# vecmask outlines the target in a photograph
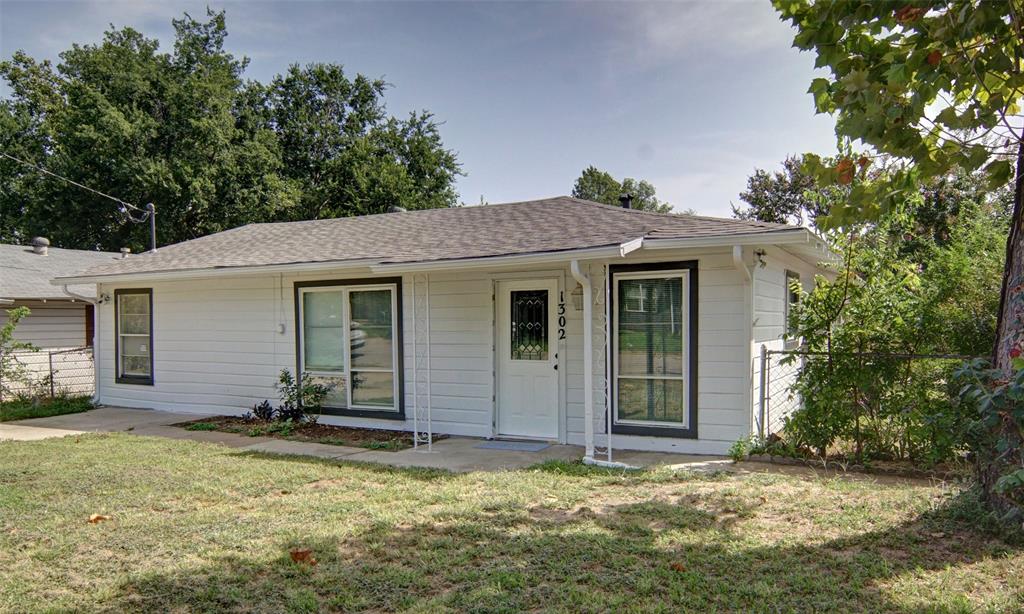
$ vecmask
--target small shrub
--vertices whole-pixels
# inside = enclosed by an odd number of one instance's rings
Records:
[[[247,419],[268,422],[272,421],[275,417],[276,410],[268,400],[265,400],[260,403],[253,406],[252,410],[244,417]]]
[[[327,385],[315,382],[312,377],[304,373],[297,379],[285,368],[280,374],[278,382],[275,386],[281,397],[282,404],[277,410],[278,420],[290,420],[297,423],[306,420],[316,422],[316,417],[321,411],[323,401],[333,388],[333,385]]]
[[[750,450],[752,446],[753,438],[749,436],[738,440],[733,443],[728,452],[728,456],[735,462],[739,462],[745,459],[750,454]]]

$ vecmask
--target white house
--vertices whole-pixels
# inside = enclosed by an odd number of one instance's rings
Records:
[[[93,343],[93,302],[95,298],[95,286],[91,284],[69,287],[69,294],[49,282],[53,277],[72,275],[91,267],[112,262],[119,254],[94,251],[51,248],[47,239],[37,236],[30,246],[6,244],[0,244],[0,312],[23,306],[29,308],[30,314],[21,320],[14,333],[15,339],[30,343],[41,351],[19,353],[19,361],[28,367],[30,377],[39,380],[51,372],[50,352],[59,357],[52,370],[61,370],[66,390],[73,393],[87,393],[93,390],[93,374],[91,358],[91,347]],[[25,387],[22,382],[8,383],[7,388],[17,392]]]
[[[118,406],[239,414],[263,399],[276,397],[273,386],[282,368],[335,384],[324,423],[470,436],[544,440],[584,445],[590,458],[598,447],[719,454],[758,427],[758,357],[761,344],[782,345],[788,274],[809,283],[829,252],[821,240],[805,228],[749,221],[651,213],[559,197],[520,203],[405,212],[315,221],[249,225],[112,262],[52,283],[97,283],[96,361],[99,403]]]

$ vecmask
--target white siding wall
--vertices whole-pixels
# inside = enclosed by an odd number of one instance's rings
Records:
[[[14,337],[18,340],[28,342],[42,349],[84,347],[86,343],[85,303],[60,300],[48,300],[44,301],[17,301],[10,305],[3,306],[4,309],[12,309],[21,306],[29,307],[31,313],[22,319],[15,331]]]
[[[783,338],[785,330],[785,307],[787,299],[786,270],[798,273],[805,291],[813,287],[815,269],[806,263],[780,250],[770,248],[765,255],[766,267],[755,266],[753,270],[754,282],[754,300],[752,381],[754,382],[753,411],[755,431],[760,419],[761,345],[770,350],[783,350],[785,345]],[[771,397],[769,405],[777,408],[767,418],[767,425],[772,432],[777,431],[787,414],[777,409],[793,407],[787,401],[788,393],[786,386],[793,381],[793,368],[785,367],[786,377],[778,376],[784,369],[776,369],[771,378],[772,385],[768,386]],[[773,367],[778,366],[778,356],[772,362]]]
[[[101,354],[101,401],[107,404],[202,413],[240,413],[265,398],[275,399],[273,384],[280,369],[295,369],[295,344],[293,288],[294,281],[345,278],[342,273],[320,272],[314,275],[272,275],[134,284],[153,288],[155,373],[153,386],[114,384],[114,309],[109,302],[99,308],[99,350]],[[431,274],[431,348],[434,431],[458,435],[489,436],[493,434],[494,390],[494,309],[492,296],[495,279],[511,277],[558,277],[566,304],[566,341],[559,349],[563,381],[561,405],[565,408],[560,438],[574,444],[583,444],[584,421],[582,312],[574,310],[570,294],[575,285],[567,266],[542,267],[530,272],[471,270]],[[698,440],[615,435],[612,447],[702,453],[724,453],[734,441],[749,434],[751,426],[751,359],[749,289],[727,250],[647,253],[620,262],[699,260],[698,401]],[[413,318],[412,275],[403,276],[404,353],[406,423],[358,418],[324,417],[325,422],[359,426],[412,427],[413,397]],[[605,444],[604,291],[603,262],[594,262],[588,267],[602,303],[595,310],[595,430],[599,447]],[[760,307],[764,319],[755,326],[761,339],[782,323],[769,313],[781,307],[781,289],[775,303],[766,281]],[[107,285],[99,291],[112,295],[117,286]]]

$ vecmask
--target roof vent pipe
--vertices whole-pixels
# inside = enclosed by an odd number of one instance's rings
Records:
[[[622,208],[627,209],[631,209],[632,205],[633,196],[630,194],[623,194],[619,196],[619,201]]]
[[[48,239],[44,237],[36,237],[32,239],[31,244],[34,253],[40,255],[47,255],[50,243]]]
[[[125,259],[129,255],[131,251],[130,248],[126,247],[121,247],[123,248],[120,248],[121,259]]]

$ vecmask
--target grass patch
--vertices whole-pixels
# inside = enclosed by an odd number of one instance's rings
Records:
[[[524,611],[586,612],[775,611],[910,612],[1021,611],[1024,552],[1016,540],[997,537],[977,527],[978,509],[974,494],[934,483],[856,478],[812,478],[778,474],[700,475],[659,471],[629,472],[550,462],[520,471],[459,474],[250,453],[204,443],[111,434],[0,445],[0,611]],[[292,552],[308,549],[315,566],[293,560]],[[89,524],[90,514],[104,514],[111,519]]]
[[[59,396],[52,399],[46,398],[37,400],[27,399],[18,399],[0,403],[0,422],[36,418],[83,412],[92,409],[94,406],[89,396]]]

